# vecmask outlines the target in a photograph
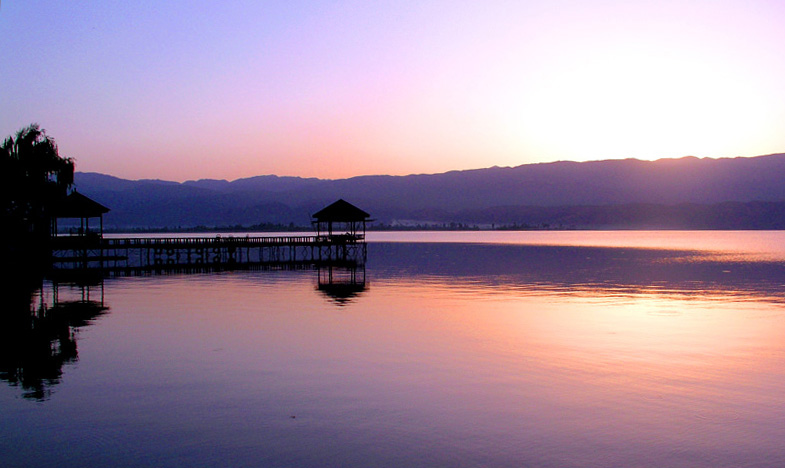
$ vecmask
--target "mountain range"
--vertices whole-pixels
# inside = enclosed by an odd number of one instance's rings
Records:
[[[127,180],[103,174],[78,172],[75,177],[75,189],[112,209],[104,218],[105,227],[114,229],[215,227],[275,225],[309,226],[310,214],[341,197],[370,213],[382,225],[534,227],[600,228],[757,229],[785,229],[785,153],[764,156],[714,159],[690,157],[645,161],[633,159],[583,162],[556,162],[404,176],[362,176],[338,180],[267,175],[229,181],[208,179],[182,182],[155,180]]]

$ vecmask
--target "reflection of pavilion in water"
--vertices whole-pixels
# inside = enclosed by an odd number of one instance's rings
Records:
[[[24,398],[44,400],[51,394],[51,388],[60,382],[64,365],[78,361],[77,340],[79,330],[89,325],[108,310],[103,301],[103,280],[99,278],[88,282],[83,278],[77,283],[60,283],[55,281],[39,282],[35,285],[25,287],[18,284],[4,284],[3,298],[7,302],[4,312],[0,317],[0,378],[13,386],[22,386]]]
[[[318,272],[317,289],[327,297],[334,301],[336,305],[342,306],[354,300],[354,298],[366,290],[366,284],[365,265],[357,265],[345,266],[329,264],[318,266]]]

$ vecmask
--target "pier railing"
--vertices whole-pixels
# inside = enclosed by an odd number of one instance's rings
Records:
[[[163,247],[171,246],[179,248],[198,247],[211,247],[217,245],[227,245],[232,244],[240,246],[293,245],[348,244],[364,242],[364,235],[324,235],[322,236],[245,236],[183,237],[129,237],[105,238],[85,236],[58,236],[52,239],[53,249],[85,246],[99,248],[130,248]]]

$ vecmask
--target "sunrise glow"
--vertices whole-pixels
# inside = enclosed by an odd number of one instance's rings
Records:
[[[49,1],[29,3],[4,2],[0,11],[0,58],[8,66],[0,77],[0,133],[7,135],[35,121],[57,139],[63,154],[76,159],[80,171],[101,172],[126,178],[196,179],[201,178],[238,178],[266,174],[340,178],[366,174],[408,174],[564,160],[632,158],[755,156],[785,151],[785,61],[782,57],[784,7],[780,2],[702,1],[583,2],[530,0],[513,4],[433,1],[398,4],[310,2],[296,3],[217,2],[183,5],[154,2],[77,4]]]

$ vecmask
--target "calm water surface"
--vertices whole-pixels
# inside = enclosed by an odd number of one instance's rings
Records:
[[[317,271],[249,271],[112,278],[86,285],[44,283],[42,290],[6,284],[0,353],[0,466],[685,466],[785,466],[785,232],[701,232],[554,232],[370,233],[365,285],[319,289]]]

